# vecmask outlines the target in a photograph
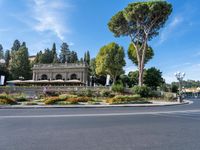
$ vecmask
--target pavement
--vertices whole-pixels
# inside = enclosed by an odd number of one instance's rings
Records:
[[[50,108],[44,109],[40,108],[36,109],[0,109],[0,149],[5,150],[84,150],[170,150],[199,150],[200,144],[199,140],[200,134],[200,99],[194,99],[193,102],[187,105],[159,106],[155,107],[122,107],[100,108]]]

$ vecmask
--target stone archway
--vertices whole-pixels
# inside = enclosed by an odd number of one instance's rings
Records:
[[[56,80],[62,80],[62,75],[61,74],[57,74],[56,76]]]
[[[72,80],[76,80],[77,79],[77,75],[76,74],[72,74],[70,79]]]
[[[48,76],[45,74],[44,73],[41,77],[41,80],[48,80]]]

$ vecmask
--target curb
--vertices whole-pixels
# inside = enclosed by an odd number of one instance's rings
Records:
[[[46,106],[42,105],[28,106],[23,106],[17,105],[19,106],[12,106],[8,105],[4,106],[2,105],[1,104],[0,109],[45,109],[62,108],[108,108],[125,107],[157,107],[172,106],[179,105],[192,104],[193,102],[188,100],[184,100],[184,102],[182,103],[167,103],[163,104],[165,103],[153,104],[127,104],[119,105],[121,104],[117,105],[66,105],[68,106],[62,105],[44,105]]]

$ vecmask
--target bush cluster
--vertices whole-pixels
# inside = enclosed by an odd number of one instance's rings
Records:
[[[136,94],[140,95],[142,97],[149,97],[151,93],[151,89],[148,87],[144,85],[145,86],[134,86],[132,89],[133,93]]]
[[[112,98],[107,99],[106,102],[110,104],[122,104],[137,103],[148,103],[148,101],[147,101],[140,97],[142,96],[138,95],[133,95],[129,96],[125,95],[126,96],[118,95],[120,96],[116,96]]]
[[[175,97],[174,93],[164,92],[162,96],[163,96],[164,100],[170,101],[174,101],[176,99],[176,95]]]
[[[85,90],[79,91],[77,94],[77,96],[84,97],[90,97],[94,96],[93,93],[94,92],[89,89],[87,89]]]
[[[59,94],[59,98],[62,100],[64,100],[68,98],[75,98],[79,96],[76,95],[64,94],[60,95]]]
[[[112,86],[112,90],[113,92],[122,93],[124,92],[124,87],[122,83],[117,83],[113,85]]]
[[[73,104],[76,104],[80,102],[85,102],[92,101],[92,98],[88,97],[77,97],[75,98],[68,98],[64,101],[67,101]]]
[[[0,94],[0,105],[14,105],[18,103],[8,95],[6,94]]]
[[[14,99],[18,102],[24,102],[29,100],[24,96],[22,95],[20,96],[19,96],[15,98]]]
[[[49,97],[44,100],[44,102],[46,105],[61,104],[77,104],[81,102],[86,102],[94,100],[90,97],[80,97],[69,95],[70,96],[64,95],[66,96],[62,95],[61,97]]]
[[[113,91],[107,90],[103,90],[100,92],[100,96],[103,97],[114,97],[115,95],[111,92]]]
[[[63,101],[58,97],[47,97],[49,98],[45,98],[44,102],[46,105],[50,105],[55,104],[60,101]]]

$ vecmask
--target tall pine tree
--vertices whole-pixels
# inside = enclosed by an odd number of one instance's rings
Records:
[[[18,51],[21,45],[19,40],[16,39],[13,44],[12,48],[11,49],[12,53],[14,51]]]
[[[61,49],[60,58],[59,58],[61,63],[65,63],[68,62],[69,64],[70,60],[70,52],[68,44],[64,42],[61,46]]]
[[[10,54],[10,50],[6,50],[5,52],[5,56],[4,56],[6,68],[8,68],[10,61],[11,57]]]
[[[3,47],[0,43],[0,59],[3,59],[4,58],[4,54]]]
[[[52,63],[58,63],[59,62],[58,59],[56,49],[56,45],[57,44],[53,43],[52,50],[51,49],[53,61]]]
[[[13,57],[10,65],[10,74],[12,75],[12,79],[17,80],[15,79],[19,79],[19,77],[23,77],[25,80],[30,79],[31,79],[31,70],[29,58],[28,49],[26,46],[20,46],[20,48],[15,52],[14,53],[15,57]]]

